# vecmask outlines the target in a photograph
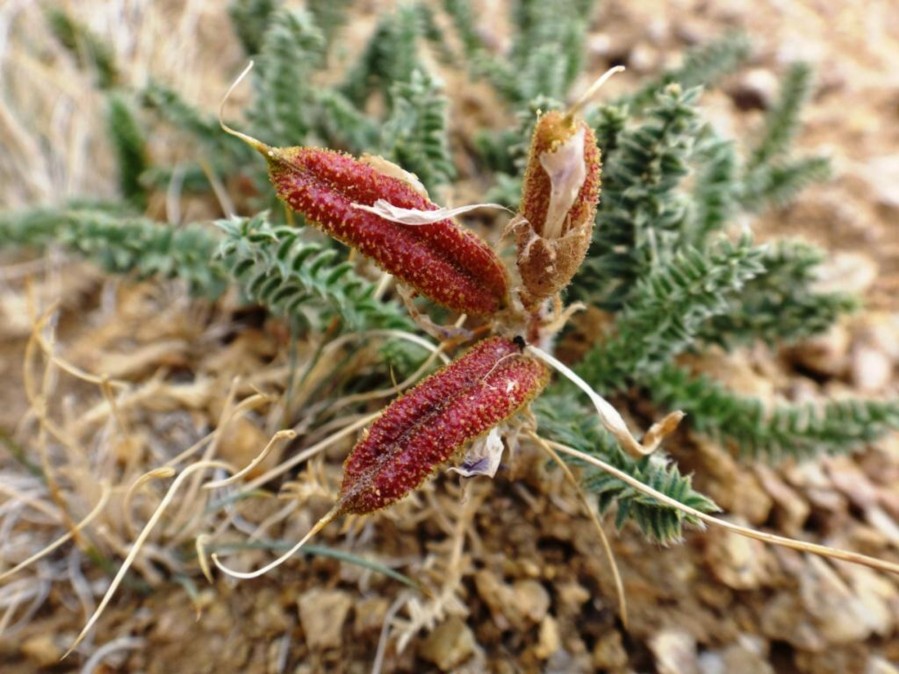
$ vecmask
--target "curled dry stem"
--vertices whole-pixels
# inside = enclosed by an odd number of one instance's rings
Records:
[[[241,140],[248,144],[252,148],[265,155],[273,151],[273,148],[248,135],[238,131],[227,125],[224,121],[224,111],[227,101],[234,90],[254,67],[254,63],[251,59],[248,64],[227,90],[221,101],[219,111],[219,122],[220,126],[224,132]]]
[[[335,400],[333,404],[328,406],[330,410],[336,410],[351,405],[387,397],[400,393],[420,380],[438,358],[445,358],[444,349],[445,344],[441,344],[433,350],[421,365],[403,381],[386,388],[364,393],[351,394]]]
[[[651,427],[644,437],[643,443],[638,442],[628,428],[618,411],[596,392],[580,377],[563,363],[547,352],[530,344],[525,351],[542,360],[567,378],[585,393],[590,398],[605,429],[609,431],[632,458],[639,459],[655,451],[667,435],[671,434],[677,427],[685,415],[680,411],[672,412]]]
[[[400,282],[396,286],[396,290],[411,319],[425,332],[436,339],[442,341],[454,339],[470,339],[472,335],[471,331],[461,327],[468,316],[462,314],[454,327],[450,328],[437,324],[426,314],[419,310],[414,301],[418,293],[412,288]]]
[[[381,414],[377,413],[360,419],[328,437],[249,483],[238,493],[245,494],[320,452],[339,440],[371,422]],[[319,532],[339,514],[339,506],[335,507],[322,517],[302,539],[289,550],[272,562],[253,572],[241,572],[231,569],[220,562],[216,552],[211,555],[214,564],[227,575],[238,578],[247,579],[261,576],[285,562],[304,546],[311,538]],[[207,485],[209,488],[230,484],[240,477],[246,475],[249,470],[261,461],[268,449],[280,434],[285,437],[294,431],[282,431],[277,433],[262,454],[254,459],[248,467],[242,470],[232,478]],[[196,543],[198,556],[204,574],[211,583],[211,574],[204,550],[209,537],[199,537]]]
[[[232,409],[232,415],[226,420],[226,424],[231,422],[239,415],[245,414],[270,401],[271,397],[263,393],[257,393],[243,400]],[[182,463],[199,451],[216,437],[217,430],[214,430],[209,433],[195,442],[193,445],[166,462],[167,466],[175,466]]]
[[[48,358],[48,362],[40,379],[41,383],[39,389],[36,377],[38,351],[41,347],[40,333],[49,323],[56,308],[55,303],[43,313],[35,322],[25,350],[23,370],[23,385],[26,397],[39,425],[38,436],[38,449],[43,476],[46,481],[51,499],[59,510],[74,538],[79,542],[80,532],[71,518],[51,461],[47,444],[47,435],[51,436],[72,452],[72,456],[82,457],[86,454],[65,431],[58,426],[50,417],[47,407],[52,381],[52,360]],[[51,338],[47,343],[51,354],[54,349]]]
[[[108,503],[111,492],[111,488],[109,484],[105,482],[101,484],[101,494],[97,503],[91,511],[67,533],[62,536],[55,541],[8,570],[0,574],[0,582],[4,581],[11,576],[49,554],[72,538],[91,523],[103,510]]]
[[[402,591],[394,600],[388,608],[385,614],[379,636],[376,654],[372,664],[371,674],[381,674],[385,658],[392,623],[400,609],[404,606],[408,599],[407,593]]]
[[[595,457],[563,444],[552,441],[545,442],[559,452],[575,457],[608,473],[638,491],[655,499],[660,503],[695,518],[708,525],[722,528],[746,537],[798,551],[869,567],[876,570],[899,574],[899,565],[862,554],[767,533],[735,524],[692,508],[652,488],[613,466]]]
[[[43,602],[49,592],[45,588],[47,584],[39,585],[35,588],[30,587],[28,580],[22,580],[17,583],[11,583],[5,589],[4,598],[5,609],[0,617],[0,635],[4,635],[16,627],[13,619],[17,611],[28,599],[32,599],[31,607],[25,611],[25,616],[19,619],[19,624],[26,622],[28,617],[33,615],[36,611],[36,606]]]
[[[627,630],[628,624],[627,601],[622,579],[613,551],[594,507],[592,507],[578,481],[568,465],[545,439],[532,432],[530,437],[535,440],[540,447],[545,450],[565,474],[568,481],[575,489],[579,499],[599,534],[604,553],[609,563],[619,602],[619,613],[623,625]]]
[[[108,376],[104,375],[100,377],[99,387],[103,396],[110,408],[112,418],[118,426],[122,434],[127,437],[131,435],[128,422],[117,402],[115,392],[111,381]]]
[[[82,448],[76,445],[70,435],[54,423],[47,411],[47,398],[38,387],[35,372],[37,368],[38,349],[44,350],[42,344],[47,346],[52,355],[52,344],[41,338],[40,333],[48,324],[56,307],[52,306],[41,317],[36,320],[25,349],[23,372],[23,385],[26,397],[39,423],[40,427],[62,444],[77,454],[84,455]],[[45,388],[48,383],[47,374],[50,368],[46,367],[42,378]],[[48,473],[47,478],[52,481],[52,475]],[[51,357],[50,364],[54,362]]]
[[[217,468],[233,471],[233,467],[226,462],[215,460],[200,461],[185,468],[176,478],[137,538],[131,546],[128,553],[99,604],[75,640],[62,657],[64,659],[75,650],[96,623],[111,600],[128,570],[132,565],[140,550],[165,512],[183,482],[194,473],[211,468]]]
[[[116,639],[105,644],[94,652],[83,665],[79,674],[93,674],[98,668],[106,657],[115,652],[125,650],[136,650],[145,647],[146,643],[145,639],[137,637],[124,636]],[[106,667],[102,668],[105,672]]]
[[[298,385],[302,385],[303,391],[292,401],[291,405],[297,407],[303,406],[312,394],[318,380],[329,375],[321,372],[324,366],[335,360],[329,357],[350,342],[361,342],[370,343],[373,339],[382,338],[387,339],[394,338],[404,340],[422,348],[431,353],[433,358],[439,358],[444,365],[450,360],[444,352],[444,345],[434,343],[414,333],[398,329],[378,329],[355,333],[347,333],[332,340],[322,346],[320,354],[311,360],[299,379]],[[338,409],[344,404],[364,401],[390,395],[390,389],[385,389],[382,396],[379,392],[351,395],[327,404],[327,409],[331,410]],[[326,406],[320,404],[309,408],[316,412]],[[425,372],[425,363],[418,371]],[[426,364],[432,362],[430,357]]]
[[[90,373],[68,361],[55,352],[51,343],[43,334],[37,333],[36,338],[39,345],[47,357],[61,370],[84,382],[100,386],[106,386],[112,388],[124,389],[128,388],[128,384],[124,381],[120,381],[110,378],[106,375],[95,375]],[[46,325],[46,321],[42,321],[42,325]]]
[[[603,85],[614,75],[625,70],[625,66],[619,65],[611,68],[606,71],[593,82],[588,88],[566,112],[566,118],[572,119],[582,111],[583,109],[596,94]]]
[[[288,429],[276,432],[265,446],[250,463],[238,472],[227,478],[221,480],[209,482],[202,486],[205,489],[214,489],[224,487],[234,483],[242,479],[264,461],[266,457],[270,454],[271,450],[281,443],[295,439],[298,435],[295,431]]]
[[[234,402],[240,382],[240,377],[235,377],[232,381],[215,429],[212,433],[212,437],[200,461],[211,461],[218,449],[219,438],[231,422],[270,400],[265,394],[259,393],[253,395],[236,404]],[[170,535],[174,535],[176,531],[189,529],[186,525],[197,514],[197,510],[193,505],[199,495],[202,476],[198,475],[190,485],[178,511],[169,524],[167,530]]]
[[[211,540],[211,536],[205,533],[202,533],[196,537],[195,548],[199,565],[204,576],[210,584],[214,583],[206,552],[207,543]]]
[[[380,416],[380,411],[363,417],[350,424],[300,453],[244,485],[238,495],[246,494],[275,478],[287,472],[299,464],[321,452],[335,442],[367,425]]]
[[[133,497],[141,487],[153,480],[160,479],[166,479],[173,476],[176,472],[174,468],[170,466],[164,466],[152,470],[139,476],[132,484],[126,492],[123,502],[123,513],[126,530],[130,538],[136,537],[136,531],[133,519],[131,504]]]
[[[335,506],[318,521],[303,538],[293,546],[286,552],[268,564],[252,572],[242,572],[229,568],[219,561],[218,552],[211,555],[213,562],[221,571],[230,576],[241,579],[250,579],[258,577],[276,568],[285,562],[298,552],[306,543],[339,515],[339,507]]]
[[[235,404],[240,377],[233,377],[211,440],[201,458],[200,463],[212,460],[218,449],[218,445],[223,431],[229,422],[235,418],[239,404]],[[167,533],[172,536],[177,532],[189,530],[186,524],[197,511],[194,505],[201,488],[202,475],[197,475],[190,484],[177,512],[171,520],[167,528]],[[244,409],[252,409],[251,406]]]
[[[41,494],[32,494],[27,491],[21,490],[15,485],[4,481],[0,481],[0,494],[4,494],[8,496],[18,504],[31,508],[47,517],[47,519],[53,521],[58,517],[58,511],[52,506],[48,504]]]

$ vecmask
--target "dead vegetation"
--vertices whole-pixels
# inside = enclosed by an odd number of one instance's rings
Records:
[[[376,333],[335,341],[293,343],[282,323],[240,309],[235,297],[211,306],[175,284],[139,283],[108,277],[54,251],[40,257],[24,257],[0,251],[0,549],[6,574],[0,587],[0,659],[6,671],[66,671],[76,661],[84,670],[165,671],[176,665],[185,671],[426,671],[893,672],[899,659],[899,590],[896,577],[770,547],[719,531],[692,534],[682,546],[656,550],[629,528],[612,539],[631,613],[627,631],[616,619],[615,584],[593,528],[561,472],[546,467],[542,455],[523,448],[493,482],[444,476],[392,509],[324,531],[322,543],[358,557],[349,563],[324,554],[305,555],[265,579],[238,583],[217,576],[211,588],[202,577],[202,556],[216,550],[231,564],[256,569],[303,535],[333,501],[342,460],[371,415],[349,414],[346,405],[366,397],[373,413],[415,376],[392,387],[339,399],[322,395],[353,376],[391,381],[380,347],[396,334]],[[787,219],[838,253],[830,282],[866,294],[869,310],[825,336],[780,354],[758,349],[704,359],[697,368],[725,373],[735,388],[769,398],[810,396],[819,385],[834,395],[855,391],[897,395],[899,239],[892,224],[899,208],[889,157],[899,151],[899,88],[883,74],[899,53],[887,38],[899,15],[888,2],[819,11],[809,3],[761,4],[753,12],[717,2],[704,7],[682,1],[676,7],[606,8],[591,45],[591,59],[626,58],[633,74],[656,69],[686,45],[740,22],[759,40],[757,70],[708,102],[722,124],[740,127],[752,123],[758,109],[738,102],[767,96],[766,78],[792,50],[806,50],[816,61],[824,82],[802,142],[809,147],[832,146],[842,178],[804,194],[792,208],[765,221],[771,234]],[[0,8],[0,65],[7,83],[0,105],[0,201],[11,207],[56,202],[77,194],[111,195],[114,188],[99,106],[84,75],[48,40],[39,8],[14,0]],[[682,433],[670,451],[735,521],[892,560],[899,560],[899,445],[894,435],[857,455],[814,463],[745,467],[720,446]],[[217,34],[230,29],[218,3],[134,3],[121,12],[79,5],[76,12],[111,41],[128,78],[166,77],[212,111],[241,55],[221,52]],[[95,610],[131,550],[130,569],[95,629],[62,666],[57,663]],[[273,448],[242,484],[205,488],[253,461],[271,440]],[[183,199],[175,210],[182,219],[218,216],[219,204]],[[162,136],[151,150],[176,160],[184,149]],[[426,593],[384,574],[385,566],[422,585]],[[293,438],[282,435],[285,408],[291,410]],[[174,210],[164,196],[149,208]]]

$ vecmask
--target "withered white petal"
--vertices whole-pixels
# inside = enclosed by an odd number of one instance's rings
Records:
[[[499,204],[491,203],[474,204],[452,208],[439,208],[435,210],[427,210],[409,209],[396,206],[383,199],[377,199],[372,206],[357,203],[351,204],[354,208],[372,213],[392,222],[408,225],[427,225],[442,221],[481,208],[490,208],[499,209],[511,212],[505,207]]]
[[[500,464],[504,447],[498,427],[494,427],[486,436],[475,441],[467,452],[460,466],[448,469],[468,478],[478,475],[485,475],[493,479]]]
[[[585,130],[582,126],[577,132],[553,151],[542,153],[539,158],[540,163],[550,178],[551,187],[550,200],[542,234],[543,238],[550,240],[560,238],[567,217],[586,179],[587,171],[584,155]]]

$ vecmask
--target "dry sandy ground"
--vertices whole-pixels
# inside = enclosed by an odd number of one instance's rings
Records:
[[[443,478],[389,512],[327,529],[320,541],[387,564],[433,588],[433,598],[416,594],[390,578],[323,556],[303,557],[256,581],[205,583],[191,558],[192,540],[170,525],[119,593],[80,652],[58,663],[108,583],[89,545],[68,548],[19,584],[2,587],[2,609],[20,606],[0,617],[0,661],[4,672],[85,671],[304,672],[430,671],[743,673],[776,672],[884,674],[899,671],[899,580],[862,568],[837,565],[713,532],[692,533],[682,545],[659,550],[628,528],[613,540],[631,612],[627,630],[616,616],[614,588],[594,530],[561,475],[525,453],[493,482],[476,482],[462,500],[455,479]],[[737,137],[760,122],[761,110],[736,105],[748,91],[764,102],[787,64],[799,58],[813,62],[820,79],[798,145],[833,157],[837,178],[807,191],[791,207],[766,214],[754,226],[761,236],[801,235],[829,248],[835,255],[825,280],[863,295],[867,309],[822,338],[780,355],[757,349],[712,359],[705,365],[742,391],[799,399],[817,393],[895,396],[899,336],[899,9],[894,2],[760,1],[653,2],[606,3],[598,11],[590,44],[590,73],[601,72],[611,60],[625,60],[630,71],[611,85],[625,90],[645,75],[677,62],[684,48],[739,26],[751,36],[755,52],[749,68],[704,99],[710,117]],[[62,357],[89,372],[105,372],[137,392],[118,419],[101,387],[62,373],[42,379],[43,361],[35,361],[36,391],[48,394],[50,413],[86,452],[59,480],[77,487],[68,507],[83,518],[102,490],[94,476],[114,472],[122,484],[152,466],[161,446],[187,448],[221,417],[235,373],[263,387],[286,372],[284,331],[262,320],[224,347],[233,307],[206,308],[167,286],[122,284],[58,254],[26,258],[0,251],[0,424],[6,448],[46,446],[26,397],[22,365],[34,315],[56,301],[62,309],[56,331]],[[36,7],[28,0],[7,0],[0,8],[0,139],[0,203],[12,207],[58,202],[71,195],[112,195],[112,164],[100,121],[101,102],[86,80],[49,40]],[[854,457],[772,468],[736,464],[720,447],[684,433],[671,451],[736,521],[899,561],[899,439],[894,435]],[[152,72],[210,111],[241,60],[221,5],[210,1],[108,3],[67,3],[99,33],[109,36],[131,82],[139,85]],[[304,507],[269,535],[293,541],[326,509],[348,441],[315,460],[297,479],[297,501]],[[221,453],[244,464],[278,425],[266,406],[230,425],[220,444]],[[92,539],[115,569],[124,553],[128,524],[118,511],[104,516]],[[35,537],[61,531],[50,502],[32,520]],[[0,453],[5,498],[32,487],[16,481],[13,460]],[[354,30],[364,31],[382,4],[363,2]],[[178,143],[165,136],[154,140],[153,152],[177,159]],[[186,217],[214,217],[206,204],[185,204]],[[257,521],[283,507],[280,503],[241,514]],[[136,496],[136,514],[142,523],[153,509]],[[98,460],[97,447],[112,442],[115,454]],[[304,428],[303,448],[324,435]]]

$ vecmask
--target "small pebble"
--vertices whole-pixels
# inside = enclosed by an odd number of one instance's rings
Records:
[[[753,68],[743,74],[729,93],[735,104],[740,110],[767,110],[776,96],[779,88],[779,82],[777,76],[768,68]]]
[[[613,670],[625,667],[628,663],[628,656],[623,644],[621,634],[616,630],[610,630],[598,638],[592,652],[592,660],[593,664],[596,669],[609,669]]]
[[[546,615],[540,624],[538,642],[534,650],[534,652],[538,659],[545,660],[558,651],[561,645],[558,623],[551,615]]]
[[[684,630],[673,628],[661,630],[649,639],[648,645],[655,658],[655,663],[659,674],[700,674],[697,652],[697,646],[696,639],[689,633]]]
[[[813,337],[796,346],[792,351],[793,358],[797,363],[818,374],[831,377],[838,377],[847,370],[850,341],[850,335],[845,326],[838,324],[831,327],[827,332]]]
[[[60,657],[63,655],[64,651],[57,642],[54,635],[45,633],[34,636],[27,639],[21,644],[21,651],[29,660],[39,667],[51,667],[59,664]]]
[[[444,672],[454,670],[472,655],[476,648],[476,642],[472,631],[459,616],[451,616],[430,633],[424,640],[419,649],[419,655],[424,659],[432,663]]]
[[[863,393],[877,393],[883,391],[893,381],[893,366],[892,359],[885,353],[871,346],[861,344],[852,349],[850,371],[853,384]]]
[[[343,626],[353,602],[348,593],[340,590],[329,590],[313,589],[303,594],[297,601],[300,619],[307,644],[311,650],[322,650],[330,648],[338,648],[343,644],[342,635]]]
[[[713,529],[706,532],[706,548],[705,559],[715,576],[728,587],[738,590],[747,590],[761,587],[770,576],[767,569],[769,558],[765,545],[761,542],[732,532],[719,529]]]

